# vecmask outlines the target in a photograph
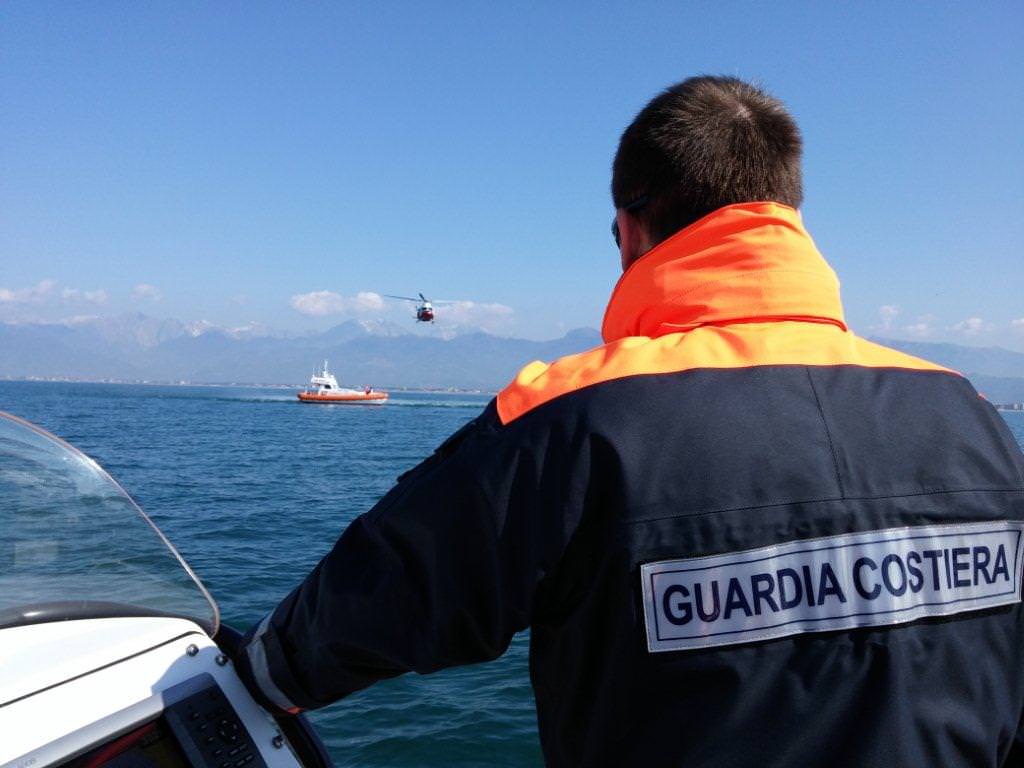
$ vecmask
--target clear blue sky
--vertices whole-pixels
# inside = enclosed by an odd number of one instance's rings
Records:
[[[459,308],[466,320],[511,335],[549,338],[576,326],[596,326],[619,269],[610,234],[609,167],[619,133],[658,89],[694,73],[727,73],[759,81],[791,107],[806,137],[804,221],[840,275],[849,318],[859,332],[1024,347],[1024,3],[377,3],[50,3],[26,1],[0,4],[0,320],[43,320],[131,311],[235,326],[252,321],[291,331],[326,327],[350,316],[373,315],[375,303],[358,292],[415,292],[476,302]],[[409,323],[405,308],[391,316]]]

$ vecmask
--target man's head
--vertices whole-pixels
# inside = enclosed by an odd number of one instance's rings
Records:
[[[772,201],[798,208],[802,201],[801,157],[802,143],[798,127],[781,102],[756,87],[732,77],[699,76],[685,80],[655,97],[637,116],[623,134],[613,164],[612,196],[617,209],[616,224],[621,237],[622,269],[659,242],[722,206],[743,202]]]

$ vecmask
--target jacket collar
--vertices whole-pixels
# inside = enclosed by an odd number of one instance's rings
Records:
[[[730,205],[717,210],[669,238],[635,261],[625,272],[614,289],[604,317],[602,335],[606,344],[629,335],[653,337],[707,325],[784,320],[832,323],[846,330],[836,275],[817,250],[797,211],[783,204],[760,202]]]

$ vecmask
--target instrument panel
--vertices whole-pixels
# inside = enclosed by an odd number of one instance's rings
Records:
[[[109,739],[80,756],[60,764],[72,768],[267,768],[250,734],[234,709],[212,677],[203,675],[198,678],[166,691],[164,695],[165,709],[159,717]],[[96,732],[117,725],[117,716],[90,727]]]
[[[178,768],[189,764],[179,745],[165,722],[161,719],[142,726],[124,735],[98,747],[88,753],[65,764],[70,768]]]

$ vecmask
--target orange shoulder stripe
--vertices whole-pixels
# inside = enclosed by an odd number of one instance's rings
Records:
[[[505,424],[554,399],[589,386],[629,376],[671,373],[700,369],[730,369],[772,365],[857,366],[957,373],[932,363],[862,339],[834,324],[777,320],[773,322],[736,323],[723,326],[702,326],[684,333],[669,334],[655,338],[627,337],[582,353],[565,357],[549,365],[538,361],[525,366],[511,383],[496,397],[499,418]]]

